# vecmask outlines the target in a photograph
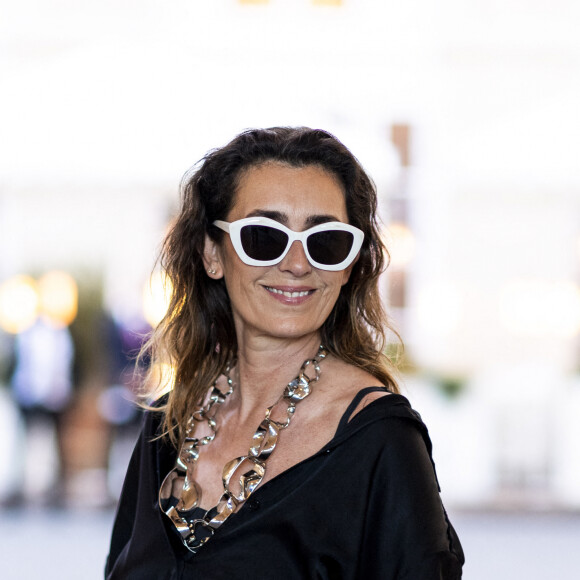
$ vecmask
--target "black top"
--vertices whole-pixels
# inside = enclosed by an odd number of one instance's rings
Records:
[[[464,559],[461,545],[442,505],[431,453],[431,444],[426,427],[404,396],[394,394],[376,399],[348,421],[362,397],[378,388],[367,388],[360,392],[346,411],[332,440],[317,453],[285,471],[259,487],[237,513],[231,516],[197,554],[190,553],[182,544],[178,533],[157,504],[158,492],[164,477],[174,466],[177,451],[164,440],[152,440],[159,427],[160,413],[146,413],[143,429],[130,462],[117,512],[106,569],[106,580],[218,579],[239,580],[357,579],[372,580],[455,580],[460,578]]]

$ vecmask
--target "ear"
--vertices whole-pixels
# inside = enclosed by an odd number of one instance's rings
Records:
[[[221,260],[219,245],[206,234],[204,243],[203,260],[207,275],[214,279],[219,279],[223,277],[223,270]]]

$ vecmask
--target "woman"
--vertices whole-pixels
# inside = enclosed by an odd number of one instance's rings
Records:
[[[330,133],[304,128],[277,128],[244,132],[223,148],[212,151],[184,181],[181,211],[163,246],[162,263],[173,285],[173,298],[167,315],[152,338],[153,357],[173,363],[176,373],[175,387],[146,415],[144,429],[132,457],[116,518],[105,576],[110,579],[310,579],[460,579],[463,551],[441,504],[426,428],[398,390],[387,358],[382,354],[387,326],[376,283],[383,268],[383,250],[376,221],[375,187],[351,153]]]

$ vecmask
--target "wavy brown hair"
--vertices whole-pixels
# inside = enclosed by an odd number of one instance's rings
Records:
[[[388,254],[381,240],[376,214],[377,198],[375,186],[356,158],[336,137],[320,129],[277,127],[244,131],[225,146],[211,151],[185,175],[182,182],[180,210],[163,244],[159,260],[172,285],[173,292],[168,311],[145,347],[155,361],[169,362],[175,370],[175,386],[159,409],[165,412],[164,427],[174,444],[178,442],[184,427],[195,406],[200,404],[207,390],[237,353],[237,342],[230,302],[223,279],[215,280],[206,275],[203,259],[205,235],[220,243],[225,233],[213,225],[214,220],[225,220],[232,206],[241,177],[248,169],[272,161],[287,164],[293,167],[318,166],[337,178],[344,191],[349,223],[364,231],[364,241],[348,282],[342,288],[333,310],[321,328],[321,341],[330,353],[368,372],[393,392],[398,392],[393,365],[384,353],[387,332],[390,328],[379,294],[378,279],[386,264]],[[153,397],[157,386],[151,375],[146,383],[149,397]]]

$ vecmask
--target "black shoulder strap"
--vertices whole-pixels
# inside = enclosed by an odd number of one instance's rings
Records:
[[[339,423],[338,427],[337,432],[345,426],[348,422],[352,414],[359,404],[364,397],[368,394],[372,392],[382,391],[383,392],[389,392],[386,387],[372,386],[361,389],[355,396],[343,415]]]

